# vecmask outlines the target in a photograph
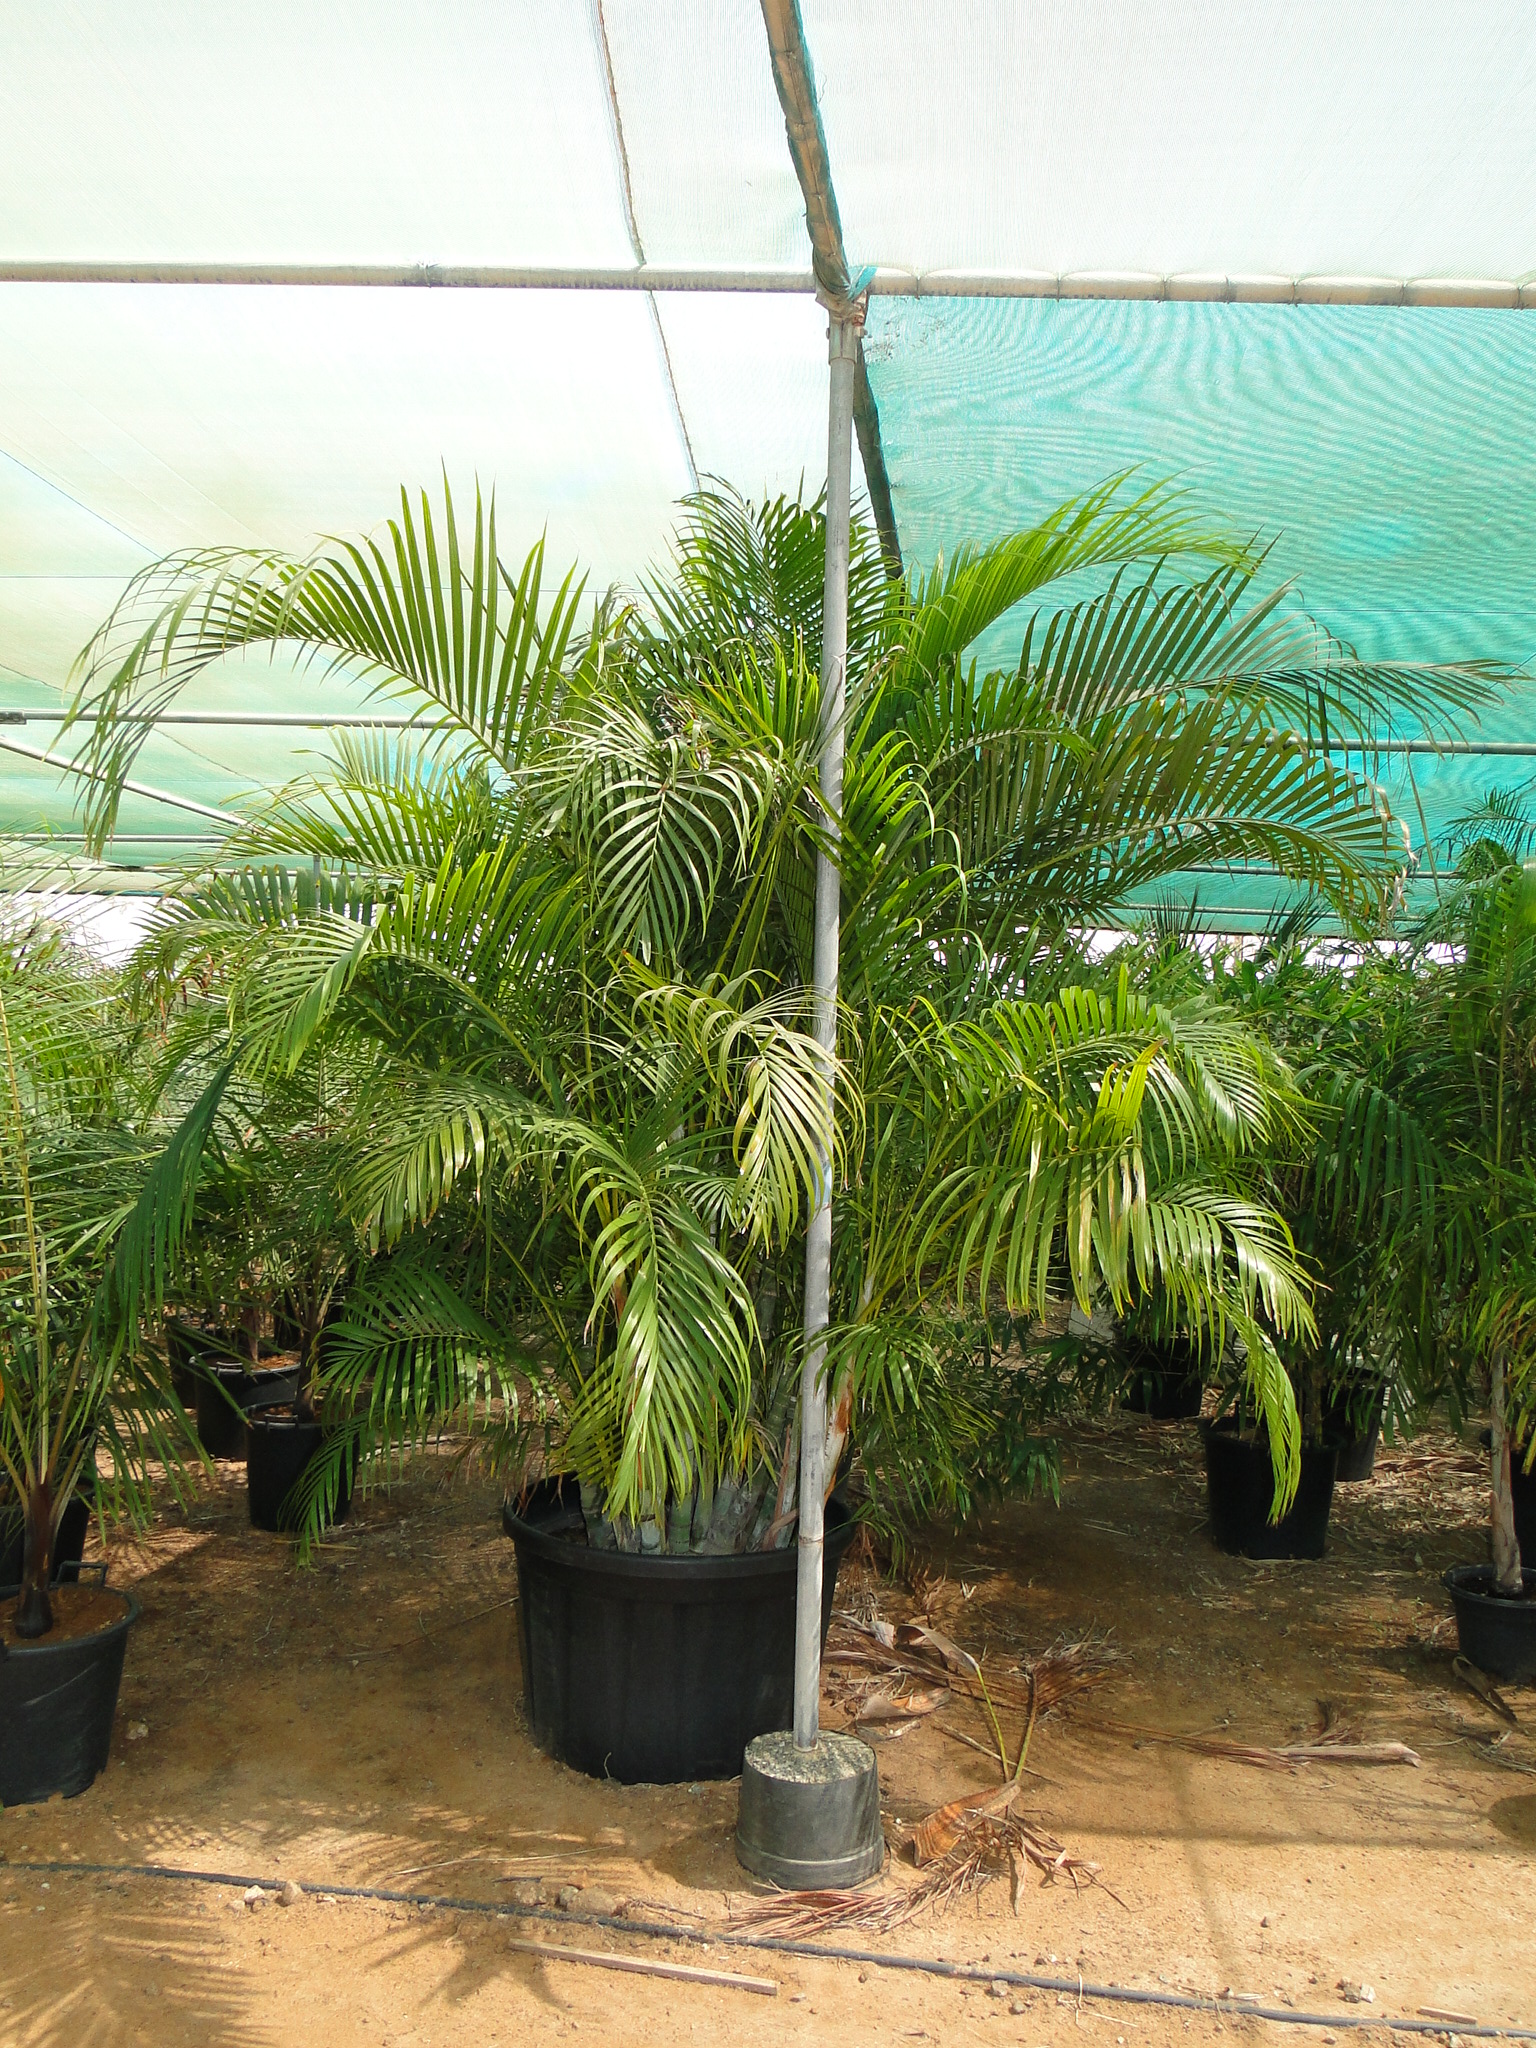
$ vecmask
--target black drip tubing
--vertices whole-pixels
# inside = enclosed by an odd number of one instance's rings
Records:
[[[1101,1984],[994,1967],[823,1944],[806,1940],[723,1931],[706,1932],[608,1916],[590,1916],[491,1901],[381,1888],[310,1882],[301,1887],[308,1895],[382,1902],[474,1914],[499,1919],[532,1919],[705,1946],[723,1945],[823,1961],[831,1960],[986,1985],[999,1981],[1013,1988],[1055,1992],[1086,2000],[1177,2009],[1219,2016],[1256,2018],[1288,2025],[1335,2029],[1387,2028],[1393,2032],[1430,2036],[1536,2042],[1536,2027],[1502,2027],[1376,2014],[1323,2014],[1259,2005],[1242,2000]],[[0,1862],[0,1876],[8,1872],[141,1878],[280,1892],[285,1880],[150,1864],[105,1864],[61,1861],[21,1862]]]

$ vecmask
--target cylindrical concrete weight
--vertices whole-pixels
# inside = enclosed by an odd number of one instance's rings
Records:
[[[849,1888],[876,1874],[882,1867],[885,1848],[880,1818],[878,1769],[874,1753],[865,1743],[847,1735],[822,1731],[813,1750],[798,1750],[791,1731],[778,1731],[755,1738],[747,1747],[742,1774],[736,1844],[738,1859],[750,1872],[788,1890]]]

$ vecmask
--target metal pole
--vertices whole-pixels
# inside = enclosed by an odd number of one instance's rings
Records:
[[[805,1351],[801,1397],[794,1731],[797,1748],[813,1749],[818,1739],[827,1401],[823,1378],[830,1299],[834,1109],[833,1059],[836,1050],[841,867],[836,856],[842,798],[851,479],[852,414],[860,322],[837,309],[829,325],[830,395],[821,679],[822,742],[820,787],[829,845],[818,854],[813,967],[815,1036],[827,1055],[816,1204],[807,1236],[804,1306]]]

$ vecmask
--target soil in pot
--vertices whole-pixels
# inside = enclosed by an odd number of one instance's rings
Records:
[[[290,1530],[297,1525],[297,1508],[289,1498],[308,1464],[321,1448],[324,1433],[320,1422],[299,1419],[290,1409],[253,1413],[245,1424],[249,1514],[253,1526],[273,1532]],[[345,1475],[332,1518],[336,1523],[346,1518],[351,1505],[351,1473]]]
[[[200,1440],[213,1457],[239,1459],[245,1457],[245,1422],[248,1414],[293,1401],[298,1391],[298,1366],[249,1367],[229,1360],[211,1364],[198,1380],[196,1391],[196,1421]]]
[[[0,1807],[42,1801],[58,1793],[70,1797],[86,1790],[107,1762],[129,1628],[140,1613],[133,1596],[98,1587],[63,1585],[50,1592],[56,1625],[45,1638],[17,1642],[14,1630],[15,1587],[0,1593]]]
[[[1536,1683],[1536,1569],[1522,1569],[1523,1593],[1519,1597],[1494,1593],[1492,1565],[1469,1565],[1449,1569],[1442,1580],[1453,1599],[1460,1651],[1484,1673],[1511,1683]]]
[[[1320,1558],[1324,1555],[1338,1451],[1332,1445],[1302,1450],[1300,1483],[1293,1504],[1277,1524],[1269,1521],[1275,1485],[1268,1441],[1241,1438],[1228,1417],[1204,1430],[1211,1529],[1217,1547],[1228,1553],[1255,1558]]]
[[[635,1555],[589,1548],[573,1485],[547,1480],[504,1510],[503,1526],[516,1545],[524,1696],[529,1725],[540,1747],[578,1770],[628,1783],[662,1783],[735,1777],[752,1737],[791,1725],[797,1548],[723,1556]],[[828,1504],[823,1587],[822,1634],[830,1620],[837,1570],[856,1529],[848,1510],[835,1499]]]

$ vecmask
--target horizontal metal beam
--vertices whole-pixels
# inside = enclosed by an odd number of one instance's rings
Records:
[[[771,293],[812,294],[817,282],[810,268],[664,266],[588,267],[449,265],[38,262],[0,258],[0,284],[88,284]],[[867,287],[873,295],[904,297],[1084,299],[1141,301],[1528,309],[1536,306],[1536,278],[1515,279],[1087,271],[1002,273],[877,268]]]
[[[108,841],[109,846],[171,845],[216,847],[225,842],[223,836],[212,833],[163,833],[122,830],[113,832]],[[0,829],[0,839],[10,843],[23,842],[41,847],[84,844],[88,836],[83,831],[60,831],[24,827],[11,830]]]
[[[345,713],[205,711],[180,711],[155,714],[141,721],[152,726],[177,725],[248,728],[438,730],[443,722],[433,717]],[[1312,750],[1330,755],[1453,756],[1536,758],[1536,742],[1478,740],[1437,741],[1428,739],[1356,740],[1317,743]],[[0,708],[0,727],[33,723],[62,725],[66,712],[29,708]],[[118,722],[134,723],[129,714]]]
[[[442,722],[435,718],[354,713],[180,711],[149,714],[137,721],[130,712],[115,720],[120,724],[219,726],[258,728],[364,728],[436,730]],[[44,710],[29,708],[0,709],[0,726],[35,724],[63,725],[68,714],[62,710]],[[86,715],[77,722],[88,724],[95,722]]]
[[[1003,273],[877,270],[869,289],[876,295],[969,298],[1028,298],[1309,305],[1536,308],[1536,279],[1399,278],[1365,275],[1285,275],[1133,272]]]
[[[810,268],[758,267],[705,268],[646,265],[614,267],[334,264],[18,262],[0,258],[0,283],[317,287],[704,292],[813,293],[816,284]]]

